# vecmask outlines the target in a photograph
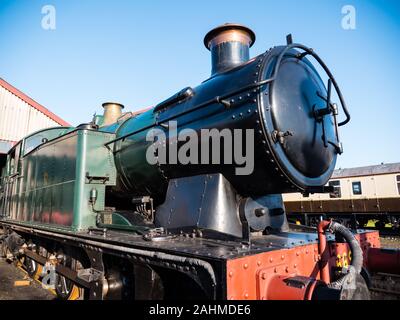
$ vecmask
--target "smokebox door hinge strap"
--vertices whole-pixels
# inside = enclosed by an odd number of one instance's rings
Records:
[[[230,101],[223,99],[222,99],[218,96],[217,95],[216,100],[217,102],[221,104],[226,108],[228,109],[232,106],[231,105]]]

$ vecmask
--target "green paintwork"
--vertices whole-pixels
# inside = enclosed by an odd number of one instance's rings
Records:
[[[141,234],[144,234],[148,229],[148,227],[142,226],[137,226],[133,225],[130,221],[123,216],[117,212],[113,212],[112,215],[112,224],[107,224],[101,223],[97,225],[99,228],[116,229],[114,230],[130,231]]]
[[[102,225],[96,223],[97,212],[105,209],[106,186],[112,186],[118,193],[120,189],[129,198],[129,190],[132,194],[137,186],[145,190],[146,186],[141,183],[141,176],[145,182],[150,177],[155,181],[164,181],[157,166],[149,165],[145,158],[147,149],[151,142],[146,141],[147,130],[111,145],[107,148],[104,144],[118,137],[145,127],[155,126],[153,109],[138,115],[128,117],[108,126],[93,130],[60,127],[42,130],[23,139],[10,152],[3,177],[4,181],[0,194],[0,219],[4,219],[45,228],[79,231]],[[134,227],[125,217],[114,212],[112,216],[112,225],[103,225],[108,228],[140,232],[144,227]],[[124,179],[124,176],[131,177],[133,171],[137,174],[136,186],[126,186],[132,179]],[[90,193],[94,187],[97,191],[97,197],[94,208],[90,201]],[[95,122],[101,125],[103,118],[96,115]],[[98,178],[107,176],[107,181]],[[120,165],[117,177],[117,165]],[[95,178],[90,180],[87,175]]]
[[[97,199],[93,209],[97,211],[104,210],[106,186],[113,186],[116,182],[116,172],[112,152],[104,146],[105,143],[115,138],[115,134],[89,130],[64,129],[64,133],[58,129],[41,131],[22,140],[9,154],[4,188],[5,198],[2,204],[0,202],[0,214],[7,219],[32,224],[37,224],[72,230],[82,230],[96,226],[96,213],[92,208],[89,195],[92,188],[97,189]],[[26,141],[38,141],[47,138],[48,142],[37,145],[26,152],[24,148]],[[100,179],[100,177],[107,177],[107,181]],[[95,178],[90,180],[87,176]]]
[[[27,154],[43,143],[45,141],[50,141],[58,137],[67,134],[75,129],[72,127],[55,127],[53,128],[49,128],[35,132],[26,137],[22,141],[22,154],[25,155]]]
[[[95,125],[100,126],[103,124],[104,120],[104,119],[103,115],[94,115],[93,120],[92,120]]]
[[[146,141],[146,136],[149,130],[143,130],[122,140],[115,142],[114,147],[115,161],[117,169],[120,174],[121,183],[125,188],[124,192],[128,195],[142,195],[151,194],[154,196],[161,193],[165,186],[166,182],[158,166],[149,164],[146,158],[146,151],[153,142],[151,141]],[[156,124],[155,116],[152,109],[143,113],[122,123],[116,132],[116,136],[120,137],[142,129],[148,127],[155,128]],[[132,177],[135,177],[134,182],[133,181]],[[151,181],[154,183],[147,183]],[[155,188],[149,189],[155,186]]]
[[[117,213],[118,212],[114,212],[112,215],[112,224],[119,225],[124,225],[131,226],[132,224],[123,216],[122,215]]]

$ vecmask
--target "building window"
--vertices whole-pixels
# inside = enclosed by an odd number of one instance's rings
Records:
[[[400,175],[397,175],[396,178],[397,184],[398,194],[400,194]]]
[[[340,181],[338,180],[332,180],[334,181],[329,181],[329,186],[331,186],[333,187],[333,191],[334,192],[330,193],[330,198],[341,198],[341,190]]]
[[[354,195],[360,195],[362,194],[361,183],[362,182],[358,181],[356,182],[352,182],[352,190]]]

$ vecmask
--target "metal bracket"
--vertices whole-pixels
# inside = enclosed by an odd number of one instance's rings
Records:
[[[293,43],[293,39],[292,34],[288,34],[286,37],[287,46],[288,45],[294,44]]]
[[[276,143],[279,142],[280,144],[284,144],[285,140],[286,137],[293,136],[293,132],[289,130],[288,130],[284,132],[276,130],[274,130],[271,135],[272,140]]]
[[[102,276],[103,276],[103,272],[101,272],[95,269],[91,268],[86,268],[88,269],[83,269],[78,271],[77,274],[78,278],[88,283],[101,280]]]
[[[103,261],[103,255],[101,251],[96,251],[89,249],[84,249],[89,258],[91,264],[91,268],[82,270],[81,274],[77,276],[85,281],[86,279],[89,284],[89,295],[90,299],[98,300],[103,298],[103,282],[106,281],[104,276],[105,272]]]
[[[89,171],[88,173],[87,171],[85,176],[88,181],[88,183],[92,183],[94,181],[101,181],[103,184],[110,180],[109,176],[94,176],[89,174]]]

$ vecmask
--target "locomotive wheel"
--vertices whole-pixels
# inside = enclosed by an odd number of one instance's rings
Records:
[[[36,278],[35,277],[38,273],[40,265],[33,259],[25,255],[20,259],[20,262],[22,266],[30,277],[32,278]],[[38,249],[34,249],[32,250],[36,253],[38,253]]]
[[[7,246],[3,240],[0,244],[0,257],[2,258],[6,258],[8,250]]]
[[[38,263],[34,260],[26,256],[25,256],[23,260],[23,266],[26,271],[31,278],[34,278],[38,271],[39,267]]]
[[[79,300],[83,299],[84,295],[84,290],[76,285],[70,280],[58,274],[57,273],[55,285],[55,290],[57,297],[61,300]],[[62,266],[63,265],[73,270],[77,270],[80,263],[76,260],[66,255],[62,262]]]
[[[70,297],[71,296],[74,285],[71,281],[62,276],[59,275],[58,274],[55,288],[57,296],[62,300],[68,300]]]

